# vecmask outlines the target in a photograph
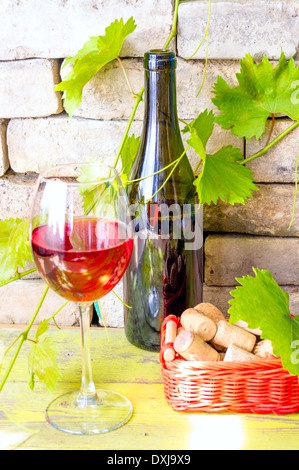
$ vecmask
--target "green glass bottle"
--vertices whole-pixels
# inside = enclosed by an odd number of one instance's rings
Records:
[[[131,221],[135,239],[131,261],[124,277],[124,300],[131,308],[125,307],[125,333],[130,342],[140,348],[155,351],[160,350],[160,335],[161,325],[166,315],[173,314],[179,317],[186,308],[194,306],[202,301],[203,269],[202,226],[202,209],[197,203],[193,172],[186,154],[182,157],[184,149],[178,122],[176,99],[176,58],[173,52],[166,50],[153,50],[146,53],[144,57],[145,80],[144,103],[144,122],[140,146],[130,179],[138,180],[129,187],[128,193],[131,210]]]

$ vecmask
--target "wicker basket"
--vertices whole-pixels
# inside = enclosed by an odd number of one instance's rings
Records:
[[[166,362],[162,359],[165,348],[165,334],[167,321],[175,320],[180,327],[179,319],[171,314],[163,322],[161,333],[161,346],[160,359],[164,384],[165,396],[170,406],[176,411],[195,412],[230,412],[268,414],[273,413],[278,414],[299,413],[299,391],[298,378],[282,368],[281,360],[276,358],[267,360],[263,360],[243,362],[218,362],[186,361],[177,356],[172,362]]]

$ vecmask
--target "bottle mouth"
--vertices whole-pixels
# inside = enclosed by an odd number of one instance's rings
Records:
[[[173,70],[176,68],[176,58],[175,53],[169,50],[165,49],[152,49],[144,54],[144,68],[149,71]]]

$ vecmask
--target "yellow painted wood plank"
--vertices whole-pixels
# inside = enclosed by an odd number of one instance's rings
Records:
[[[123,393],[131,400],[134,410],[133,417],[126,425],[110,433],[96,436],[73,436],[58,431],[50,427],[45,421],[42,412],[33,411],[38,407],[44,409],[49,400],[39,394],[37,401],[34,405],[27,398],[20,399],[19,393],[11,394],[6,406],[10,409],[13,402],[17,399],[19,404],[18,409],[9,415],[17,422],[26,422],[26,426],[31,430],[39,432],[31,434],[27,431],[25,443],[24,434],[20,436],[22,440],[18,445],[18,449],[98,449],[136,449],[179,449],[182,444],[182,438],[177,431],[179,424],[183,424],[184,420],[182,416],[169,409],[165,404],[163,396],[163,384],[135,384],[110,384],[107,388]],[[59,395],[73,388],[62,386],[57,391]],[[29,394],[24,389],[24,396]]]
[[[104,382],[125,382],[162,383],[158,353],[146,351],[141,351],[128,342],[122,329],[108,330],[108,340],[105,330],[100,328],[96,328],[90,330],[91,344],[91,351],[94,379]],[[58,346],[58,354],[57,361],[63,372],[62,382],[74,381],[80,382],[81,376],[81,355],[80,334],[79,329],[52,329],[47,332],[53,339]],[[28,381],[27,366],[28,353],[31,346],[31,342],[25,342],[12,373],[11,380]],[[21,330],[0,328],[0,341],[3,341],[5,349],[17,337]],[[33,332],[31,337],[35,337]]]
[[[51,330],[50,333],[60,347],[58,361],[62,370],[63,378],[54,394],[50,394],[41,384],[37,383],[35,390],[31,392],[27,383],[27,355],[30,344],[26,345],[7,384],[0,394],[0,449],[70,449],[145,450],[163,450],[240,449],[294,449],[299,450],[299,415],[269,416],[260,415],[180,413],[173,411],[166,402],[157,354],[139,350],[128,343],[122,330],[109,331],[110,343],[107,342],[105,331],[98,329],[91,330],[94,377],[97,385],[124,393],[131,401],[135,410],[131,420],[124,426],[110,433],[94,436],[73,436],[56,430],[46,423],[43,411],[47,405],[55,396],[77,388],[80,382],[80,343],[79,330]],[[5,344],[9,344],[19,331],[12,329],[0,329],[0,338]]]
[[[124,393],[132,401],[134,408],[134,413],[131,419],[125,426],[110,433],[97,436],[72,436],[58,431],[52,428],[45,422],[42,410],[48,402],[49,397],[38,393],[34,400],[28,398],[28,393],[23,383],[18,392],[11,393],[7,405],[10,409],[12,403],[18,402],[18,406],[11,415],[15,421],[26,425],[30,431],[19,429],[17,425],[5,420],[1,420],[1,432],[6,431],[8,437],[13,429],[19,442],[14,440],[14,446],[19,449],[30,450],[45,449],[71,449],[144,450],[190,450],[223,449],[285,449],[299,449],[298,432],[298,417],[285,418],[226,414],[190,414],[174,412],[165,402],[163,395],[163,385],[157,384],[110,384],[108,388]],[[59,387],[58,393],[63,393],[73,387]]]

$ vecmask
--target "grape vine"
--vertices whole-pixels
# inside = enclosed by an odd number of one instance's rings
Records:
[[[198,155],[198,163],[195,169],[195,184],[200,203],[204,204],[217,203],[219,199],[231,204],[240,203],[244,204],[257,188],[250,170],[246,164],[267,154],[269,150],[299,126],[299,101],[296,96],[299,85],[299,69],[291,58],[288,62],[283,53],[276,68],[266,57],[257,65],[248,53],[240,63],[241,71],[237,76],[239,84],[232,88],[220,76],[214,85],[212,101],[221,113],[215,117],[212,111],[204,110],[190,123],[186,123],[183,132],[189,136],[184,153],[160,172],[169,169],[169,174],[163,185],[167,182],[188,149],[192,147]],[[63,92],[64,106],[71,119],[82,98],[82,90],[86,83],[106,64],[115,60],[119,62],[134,103],[131,113],[114,162],[115,168],[121,159],[121,175],[125,185],[139,180],[130,180],[130,172],[137,154],[140,138],[129,134],[137,109],[143,98],[144,86],[135,94],[129,81],[120,53],[121,47],[127,36],[133,32],[136,26],[134,21],[131,17],[125,24],[123,20],[116,20],[106,28],[105,35],[90,39],[75,56],[67,59],[64,63],[72,63],[72,70],[67,76],[55,89]],[[1,267],[0,272],[0,287],[19,279],[34,271],[35,267],[20,274],[17,267],[24,267],[27,260],[32,261],[28,236],[28,220],[11,219],[0,222],[1,237],[0,250]],[[259,138],[264,134],[266,123],[269,118],[273,122],[265,146],[258,152],[244,159],[239,149],[231,146],[224,146],[212,155],[207,154],[206,145],[213,132],[215,122],[241,139]],[[24,342],[29,340],[34,342],[33,347],[42,341],[40,337],[46,332],[49,325],[49,318],[32,341],[29,337],[29,333],[48,291],[47,286],[28,326],[7,349],[0,365],[0,375],[3,362],[11,348],[17,344],[17,348],[0,383],[1,392]],[[206,49],[204,73],[197,96],[201,93],[206,79],[208,64],[209,30],[211,18],[211,0],[209,0],[209,11],[205,33],[197,49],[188,60],[193,58],[206,39]],[[294,121],[289,127],[276,138],[271,140],[276,116],[282,113]],[[175,0],[171,30],[163,46],[165,50],[177,35],[179,0]],[[52,345],[47,345],[44,341],[44,347],[50,347],[53,363],[51,374],[51,387],[59,377],[55,355],[52,350]],[[296,164],[296,179],[293,212],[290,227],[294,219],[296,197],[298,193],[297,175],[299,155]],[[30,379],[31,388],[34,386],[34,375],[38,376],[38,363],[31,366],[32,375]],[[204,183],[212,178],[220,183],[212,187]],[[50,318],[55,318],[61,309]]]

